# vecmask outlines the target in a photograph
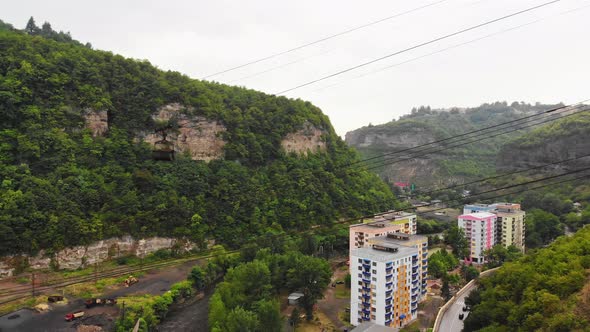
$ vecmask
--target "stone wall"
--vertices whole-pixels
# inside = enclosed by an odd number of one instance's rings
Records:
[[[152,116],[155,121],[175,121],[178,125],[178,130],[168,132],[167,140],[173,143],[175,152],[179,154],[188,152],[193,160],[200,160],[209,161],[224,158],[223,148],[226,142],[222,139],[221,134],[226,131],[225,126],[216,121],[212,121],[200,116],[191,116],[181,113],[185,109],[182,105],[176,103],[163,106],[157,113]],[[143,132],[141,139],[153,145],[162,138],[159,134]]]
[[[290,133],[282,140],[281,145],[284,150],[288,153],[293,153],[305,155],[309,153],[313,153],[326,150],[326,144],[322,137],[325,132],[309,123],[305,123],[304,128],[299,130],[294,133]]]
[[[155,237],[143,239],[134,239],[128,235],[120,238],[112,238],[96,242],[86,246],[78,246],[62,250],[55,254],[54,259],[59,268],[66,269],[75,269],[118,257],[132,255],[142,257],[161,249],[169,249],[178,244],[179,249],[186,252],[194,248],[194,244],[187,241],[171,238]],[[44,252],[40,252],[38,255],[31,257],[25,257],[28,261],[31,268],[36,269],[45,269],[50,268],[52,258],[46,256]],[[0,258],[0,277],[7,277],[13,275],[14,271],[14,264],[21,257],[10,256]]]

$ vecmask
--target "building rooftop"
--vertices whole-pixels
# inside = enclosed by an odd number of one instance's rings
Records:
[[[370,241],[374,243],[376,242],[385,244],[388,243],[404,245],[405,242],[414,242],[418,241],[425,242],[427,241],[427,237],[422,235],[418,235],[402,233],[393,233],[386,236],[380,236],[372,238]]]
[[[463,219],[470,218],[479,219],[483,219],[491,217],[495,217],[496,215],[492,213],[488,212],[479,212],[475,213],[472,213],[461,215],[458,217]]]
[[[417,248],[402,246],[394,246],[398,250],[395,252],[391,252],[382,250],[378,250],[373,248],[361,248],[355,249],[350,252],[350,256],[359,257],[381,262],[387,262],[404,257],[419,253]],[[393,248],[393,246],[386,246],[389,248]]]
[[[352,328],[351,332],[390,332],[399,331],[399,329],[378,325],[372,322],[363,322],[353,329]]]

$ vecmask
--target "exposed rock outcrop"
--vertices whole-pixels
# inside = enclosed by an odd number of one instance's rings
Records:
[[[153,119],[157,121],[176,122],[179,130],[175,131],[169,130],[167,140],[174,144],[174,148],[177,153],[181,153],[188,152],[193,160],[200,160],[209,161],[223,158],[224,154],[223,149],[225,142],[220,135],[227,130],[224,125],[216,121],[212,121],[200,116],[190,116],[181,112],[186,109],[181,105],[176,103],[163,106],[157,113],[153,115]],[[163,138],[160,135],[153,133],[142,132],[140,138],[152,145]]]
[[[105,110],[98,110],[98,111],[90,109],[86,109],[83,113],[86,123],[86,127],[90,129],[94,137],[100,136],[104,136],[108,130],[108,112]]]
[[[28,265],[33,269],[48,269],[53,264],[65,269],[75,269],[114,258],[130,255],[141,257],[161,249],[168,249],[175,248],[182,252],[188,251],[194,248],[194,244],[188,241],[171,238],[155,237],[136,240],[129,236],[125,236],[120,238],[112,238],[99,241],[87,246],[78,246],[62,250],[56,253],[53,258],[46,257],[43,251],[33,257],[28,257]],[[6,257],[0,258],[0,277],[5,277],[13,275],[15,268],[14,264],[15,256]]]
[[[293,153],[305,155],[309,153],[314,153],[326,150],[326,144],[322,137],[325,133],[325,131],[314,126],[306,121],[302,129],[299,130],[294,133],[290,133],[282,140],[281,145],[284,150],[288,153]]]

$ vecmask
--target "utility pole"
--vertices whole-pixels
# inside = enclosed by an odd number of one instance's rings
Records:
[[[126,320],[125,319],[125,301],[123,301],[122,304],[122,321]]]
[[[95,284],[97,284],[97,263],[95,260],[94,267],[94,274]]]
[[[33,271],[31,280],[32,284],[32,296],[35,297],[35,274]]]

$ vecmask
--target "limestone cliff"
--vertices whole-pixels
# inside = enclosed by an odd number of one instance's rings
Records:
[[[293,133],[289,133],[281,142],[282,148],[288,153],[294,153],[303,155],[307,155],[309,153],[313,153],[325,151],[326,147],[326,143],[322,137],[325,133],[325,131],[315,127],[311,123],[306,122],[303,127],[303,128]]]
[[[182,252],[188,251],[196,247],[188,241],[180,239],[157,237],[142,239],[134,239],[128,235],[120,238],[112,238],[99,241],[87,246],[78,246],[64,249],[56,253],[52,258],[46,256],[44,250],[34,257],[18,256],[9,256],[0,258],[0,278],[11,276],[15,268],[14,263],[22,259],[28,260],[28,265],[33,269],[46,269],[50,268],[53,258],[54,264],[64,269],[76,269],[114,258],[131,255],[139,257],[143,257],[158,250],[175,248]]]
[[[209,120],[203,117],[197,116],[191,116],[183,113],[184,107],[177,103],[166,105],[159,109],[157,113],[152,116],[155,121],[164,122],[168,122],[175,121],[178,130],[172,130],[168,132],[167,140],[173,143],[175,151],[180,154],[188,152],[193,160],[200,160],[209,161],[223,158],[224,154],[223,148],[225,143],[221,136],[226,130],[224,125],[216,121]],[[142,139],[152,145],[163,138],[155,133],[141,132]]]

